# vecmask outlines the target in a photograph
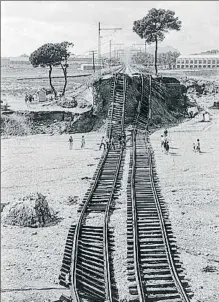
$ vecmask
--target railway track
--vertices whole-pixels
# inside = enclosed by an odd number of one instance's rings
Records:
[[[80,217],[77,225],[71,227],[67,238],[60,277],[60,284],[71,289],[71,297],[68,301],[80,301],[83,297],[89,301],[116,301],[116,290],[112,282],[113,278],[110,266],[110,254],[111,246],[110,231],[108,225],[113,198],[115,193],[123,155],[123,148],[118,147],[114,150],[113,146],[105,150],[93,178],[93,184],[84,197],[83,203],[80,208]],[[111,106],[109,112],[110,118],[106,133],[110,140],[113,136],[115,143],[124,130],[124,117],[126,81],[125,76],[121,74],[116,74],[112,85],[111,94]],[[90,213],[99,213],[99,224],[94,226],[89,226],[87,220]]]
[[[158,186],[154,160],[152,150],[147,137],[143,131],[147,125],[145,122],[145,114],[149,112],[149,108],[150,100],[145,100],[144,79],[142,76],[142,97],[139,106],[138,112],[132,137],[132,157],[130,163],[127,212],[127,233],[128,249],[127,253],[128,263],[128,278],[130,282],[129,289],[131,295],[134,301],[154,301],[177,302],[190,302],[189,298],[192,294],[184,277],[182,265],[178,254],[175,240],[173,236],[167,210]],[[150,91],[151,87],[149,83],[149,90],[148,99],[150,96]]]
[[[158,180],[155,169],[155,163],[152,150],[145,130],[148,125],[152,81],[151,77],[141,76],[142,89],[140,102],[138,106],[132,138],[132,147],[128,185],[127,208],[127,255],[129,290],[131,297],[131,301],[140,301],[189,302],[191,292],[183,273],[183,269],[172,232],[170,222],[168,218],[168,212],[158,186]],[[113,243],[113,233],[108,225],[110,216],[118,191],[122,170],[122,163],[124,158],[123,148],[108,148],[103,154],[93,178],[91,186],[85,195],[82,203],[79,208],[80,216],[78,223],[70,228],[66,243],[60,277],[60,284],[70,289],[71,296],[60,301],[106,301],[113,302],[118,301],[115,284],[113,278],[113,268],[110,253]],[[124,132],[126,88],[126,76],[119,73],[115,75],[111,90],[111,106],[109,112],[109,121],[107,129],[107,136],[117,141],[118,137]],[[94,213],[99,216],[98,224],[90,225],[89,216]]]

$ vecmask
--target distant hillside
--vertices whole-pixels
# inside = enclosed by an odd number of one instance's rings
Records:
[[[216,50],[210,50],[203,52],[191,54],[194,55],[208,55],[215,54],[219,54],[219,50],[215,49]]]

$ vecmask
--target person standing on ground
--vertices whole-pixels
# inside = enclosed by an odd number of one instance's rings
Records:
[[[167,140],[166,147],[166,153],[169,154],[169,142]]]
[[[107,136],[105,140],[106,147],[108,150],[109,146],[109,138]]]
[[[69,149],[72,150],[73,144],[73,140],[72,136],[70,136],[69,141]]]
[[[84,136],[82,136],[81,147],[82,148],[86,147],[85,146],[85,140]]]
[[[164,146],[164,138],[162,134],[161,136],[161,148],[165,147]]]
[[[196,151],[200,153],[201,152],[200,147],[200,141],[201,140],[197,139]]]
[[[122,136],[118,136],[120,137],[118,138],[120,149],[122,146]]]
[[[168,133],[168,130],[166,128],[164,131],[164,137],[167,137]]]
[[[110,146],[113,147],[114,151],[115,149],[115,144],[114,139],[115,138],[111,137],[111,141]]]
[[[122,137],[122,145],[125,149],[126,143],[126,136],[125,132],[123,132]]]
[[[103,145],[104,147],[104,151],[105,149],[105,142],[104,137],[103,135],[101,141],[99,149],[100,151]]]
[[[169,144],[168,140],[165,140],[164,143],[165,154],[168,154],[169,152]]]

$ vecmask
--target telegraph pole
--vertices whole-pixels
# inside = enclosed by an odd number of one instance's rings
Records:
[[[96,51],[91,51],[88,53],[92,54],[92,59],[93,67],[93,71],[95,74],[95,63],[94,54],[96,54]]]
[[[98,63],[101,67],[101,43],[100,38],[101,40],[100,31],[101,31],[100,26],[100,21],[98,24]]]
[[[109,67],[111,67],[111,41],[112,43],[111,39],[110,41],[109,44],[110,42],[109,46],[110,50],[109,55],[110,55],[109,62]]]
[[[102,67],[101,60],[101,31],[108,30],[113,31],[122,30],[122,28],[101,28],[100,22],[98,22],[98,62],[100,65],[100,71],[101,69],[101,65]]]

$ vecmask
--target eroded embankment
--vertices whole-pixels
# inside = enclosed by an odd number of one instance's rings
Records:
[[[77,133],[95,131],[105,124],[110,104],[113,87],[113,76],[106,79],[100,79],[93,83],[92,92],[93,90],[93,106],[81,113],[77,113],[69,111],[30,111],[2,112],[1,132],[3,136],[18,136],[34,134],[50,134]],[[180,84],[175,78],[157,78],[152,80],[150,90],[150,83],[149,76],[136,76],[132,77],[126,76],[127,85],[126,96],[126,117],[125,119],[126,125],[132,124],[136,114],[137,107],[143,93],[144,97],[149,103],[149,95],[151,90],[151,104],[152,114],[151,125],[159,126],[170,123],[175,123],[180,118],[185,116],[188,103],[185,94],[185,87]],[[144,92],[142,89],[142,79],[144,83]]]

